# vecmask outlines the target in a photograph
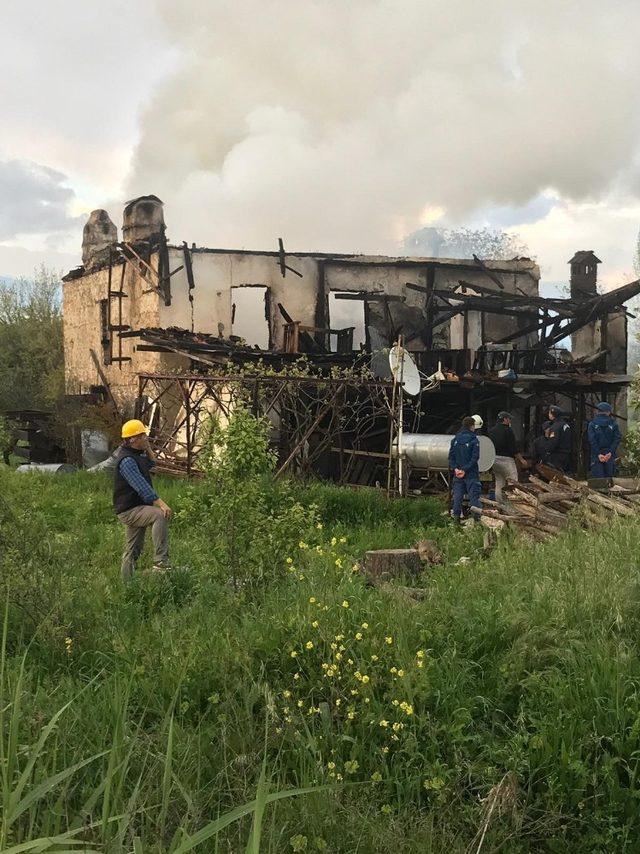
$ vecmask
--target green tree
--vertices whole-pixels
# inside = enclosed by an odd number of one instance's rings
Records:
[[[35,271],[33,279],[21,279],[0,287],[0,412],[13,409],[38,408],[48,408],[60,397],[64,388],[64,371],[61,290],[59,277],[44,266]]]

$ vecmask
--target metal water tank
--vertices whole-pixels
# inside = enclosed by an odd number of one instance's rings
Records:
[[[448,462],[449,450],[453,436],[442,434],[410,434],[403,434],[402,441],[403,455],[412,467],[436,471],[447,471],[449,467]],[[480,445],[479,472],[489,471],[495,460],[495,448],[492,441],[487,436],[478,436]],[[397,457],[397,448],[393,447],[393,455]]]
[[[75,473],[78,469],[73,465],[64,463],[60,464],[56,463],[42,464],[31,463],[21,465],[16,468],[16,473],[28,473],[37,472],[51,474],[56,474]]]

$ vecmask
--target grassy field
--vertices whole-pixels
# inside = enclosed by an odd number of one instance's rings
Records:
[[[504,539],[488,559],[481,555],[481,533],[452,529],[437,500],[387,503],[381,495],[319,485],[267,487],[258,493],[219,496],[205,483],[162,482],[161,493],[177,512],[172,527],[173,574],[165,578],[141,574],[127,590],[118,577],[122,532],[110,509],[109,482],[101,476],[21,476],[0,467],[0,566],[5,614],[0,696],[2,819],[0,845],[2,851],[95,850],[114,852],[451,852],[639,852],[640,660],[639,526],[621,522],[589,535],[577,528],[554,542],[535,547]],[[409,546],[425,536],[437,540],[446,554],[445,565],[426,570],[419,582],[430,594],[418,605],[365,585],[357,564],[366,548]],[[240,587],[229,584],[231,560]]]

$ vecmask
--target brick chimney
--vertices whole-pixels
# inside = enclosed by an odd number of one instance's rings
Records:
[[[572,298],[589,297],[597,295],[597,265],[602,262],[597,257],[592,250],[582,250],[576,252],[572,258],[568,263],[571,265],[570,282],[570,293]]]

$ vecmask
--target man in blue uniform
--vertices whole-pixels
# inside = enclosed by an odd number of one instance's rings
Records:
[[[154,571],[163,571],[169,568],[168,543],[168,521],[172,511],[153,488],[151,471],[155,464],[155,456],[148,440],[146,428],[141,421],[135,419],[126,422],[122,429],[123,442],[116,455],[116,466],[114,474],[113,505],[118,519],[125,527],[125,548],[122,561],[122,576],[125,583],[132,579],[136,563],[143,550],[146,529],[150,527],[154,548]]]
[[[462,514],[462,504],[465,493],[467,494],[472,515],[477,520],[481,514],[481,506],[480,501],[481,487],[478,464],[480,449],[479,441],[475,433],[475,423],[473,417],[465,417],[462,422],[462,427],[452,440],[449,453],[449,468],[452,474],[453,516],[454,520],[459,522]]]
[[[591,473],[592,477],[607,478],[614,477],[616,452],[621,440],[621,433],[618,425],[612,414],[612,406],[605,402],[600,402],[597,406],[597,415],[588,425],[587,433],[591,451]]]

